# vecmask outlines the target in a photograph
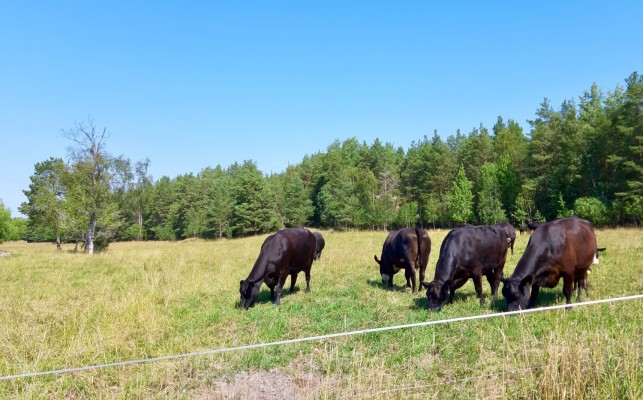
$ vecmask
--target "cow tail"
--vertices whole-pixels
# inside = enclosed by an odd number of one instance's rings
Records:
[[[420,269],[421,267],[422,259],[421,252],[422,254],[421,244],[422,246],[421,228],[415,228],[418,243],[418,248],[417,257],[415,261],[415,263]]]

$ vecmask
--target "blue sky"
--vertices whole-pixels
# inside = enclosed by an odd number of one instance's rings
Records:
[[[42,2],[21,1],[0,3],[0,198],[16,217],[35,164],[52,157],[66,157],[71,142],[60,134],[88,118],[111,133],[106,150],[134,161],[150,158],[153,178],[198,172],[206,167],[253,159],[264,173],[279,172],[310,154],[325,150],[334,140],[355,137],[370,144],[376,138],[407,149],[412,142],[436,131],[445,138],[460,129],[465,134],[481,124],[491,129],[498,116],[519,122],[527,131],[539,105],[546,96],[557,109],[564,99],[576,99],[595,82],[606,91],[614,88],[634,71],[643,72],[643,2],[639,1],[499,2],[460,1],[444,2],[412,1],[389,2],[303,1],[82,2],[70,1]]]

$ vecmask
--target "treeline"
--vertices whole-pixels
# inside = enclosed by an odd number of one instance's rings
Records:
[[[643,211],[643,78],[635,72],[621,85],[606,93],[594,85],[577,100],[566,100],[555,110],[546,98],[536,112],[528,133],[517,123],[500,117],[491,129],[481,126],[466,134],[458,132],[444,140],[436,133],[412,143],[407,150],[377,139],[370,144],[351,138],[331,143],[325,152],[305,156],[299,164],[290,166],[282,173],[265,176],[252,161],[204,169],[200,172],[154,181],[147,173],[148,161],[132,164],[125,158],[115,158],[104,151],[92,160],[91,146],[84,142],[68,163],[54,158],[37,164],[21,211],[28,216],[26,238],[30,240],[52,240],[57,235],[66,240],[85,239],[93,218],[96,238],[111,240],[173,240],[194,237],[207,238],[236,237],[268,232],[284,227],[305,226],[341,229],[389,229],[406,226],[450,227],[466,223],[485,224],[506,220],[522,227],[528,220],[548,220],[573,214],[589,219],[597,226],[640,225]]]

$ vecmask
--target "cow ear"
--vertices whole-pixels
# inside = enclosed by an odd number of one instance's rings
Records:
[[[505,284],[509,281],[507,280],[509,279],[502,277],[499,278],[500,282],[503,282],[501,283]]]
[[[429,289],[430,285],[430,283],[425,282],[421,282],[421,286],[425,288],[425,289]]]
[[[381,261],[378,259],[376,255],[374,255],[374,259],[377,263],[381,265]]]
[[[522,279],[521,284],[522,286],[527,287],[531,284],[533,280],[533,276],[532,275],[528,275],[528,276]]]

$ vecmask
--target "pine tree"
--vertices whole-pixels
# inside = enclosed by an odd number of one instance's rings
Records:
[[[494,163],[487,163],[482,166],[480,174],[478,190],[478,215],[480,224],[494,224],[499,222],[506,221],[506,217],[505,212],[502,207],[500,185],[498,181],[498,169]]]
[[[463,165],[461,166],[453,183],[449,198],[450,214],[451,220],[457,224],[465,224],[472,220],[473,214],[473,202],[472,183],[467,179]]]
[[[313,216],[313,208],[312,201],[309,197],[303,181],[299,175],[298,170],[293,167],[288,167],[284,175],[283,184],[283,202],[284,224],[287,227],[296,227],[303,226]]]
[[[231,186],[234,203],[231,218],[231,228],[235,236],[243,236],[268,232],[278,228],[277,219],[274,202],[275,202],[274,194],[270,191],[268,186],[261,173],[257,168],[255,163],[251,161],[246,161],[239,167],[236,163],[231,169],[232,179]]]
[[[31,182],[28,190],[23,191],[28,200],[19,207],[20,212],[28,216],[28,235],[31,240],[49,240],[45,232],[51,232],[57,243],[57,249],[61,251],[61,237],[64,231],[66,219],[64,204],[66,188],[64,182],[64,177],[67,167],[61,158],[51,158],[45,161],[35,164],[35,172],[30,178]]]

